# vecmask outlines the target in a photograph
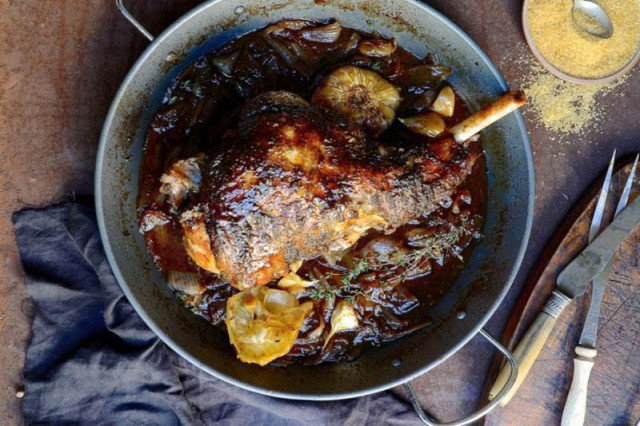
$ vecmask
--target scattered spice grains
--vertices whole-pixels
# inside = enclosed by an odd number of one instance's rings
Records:
[[[608,39],[597,38],[578,28],[572,17],[573,0],[530,0],[527,8],[528,24],[533,42],[543,57],[553,66],[564,73],[578,78],[595,79],[609,76],[625,67],[638,51],[640,43],[640,2],[636,0],[600,0],[596,2],[609,14],[614,30],[612,37]]]
[[[529,69],[520,82],[520,86],[526,94],[529,101],[528,110],[536,116],[539,123],[548,130],[556,132],[560,135],[581,135],[598,124],[605,117],[607,105],[602,98],[615,88],[625,82],[628,77],[624,76],[611,83],[603,85],[583,85],[567,82],[558,78],[547,71],[540,65],[528,58],[524,60]]]

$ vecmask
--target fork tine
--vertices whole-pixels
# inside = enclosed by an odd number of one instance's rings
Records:
[[[622,194],[615,211],[614,217],[616,216],[627,206],[631,190],[635,176],[637,164],[640,157],[639,153],[635,158],[634,162],[629,172]]]
[[[615,160],[616,150],[614,149],[605,178],[603,185],[598,198],[594,213],[593,219],[592,219],[589,232],[588,243],[591,243],[599,233],[605,208],[607,195],[610,187],[611,179]]]

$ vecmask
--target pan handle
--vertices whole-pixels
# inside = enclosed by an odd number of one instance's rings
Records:
[[[154,38],[151,33],[146,30],[131,14],[125,6],[123,2],[125,0],[116,0],[116,5],[124,17],[146,38],[151,42],[153,42]]]
[[[469,416],[457,421],[446,423],[439,423],[431,417],[424,411],[416,394],[410,382],[404,383],[404,387],[415,410],[423,423],[429,426],[462,426],[476,421],[483,417],[496,407],[509,391],[515,382],[517,374],[517,363],[512,353],[503,346],[487,332],[482,328],[479,333],[486,338],[491,343],[506,357],[510,368],[510,373],[507,382],[503,388],[490,403]]]

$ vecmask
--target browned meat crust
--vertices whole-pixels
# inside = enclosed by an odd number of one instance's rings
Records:
[[[202,194],[213,252],[222,276],[239,289],[265,284],[288,273],[290,264],[297,260],[336,255],[349,247],[370,228],[391,232],[411,219],[430,213],[460,185],[471,171],[476,156],[450,138],[428,145],[406,149],[385,147],[368,140],[360,130],[349,126],[325,111],[309,105],[296,95],[280,92],[271,92],[260,96],[246,106],[237,128],[225,136],[231,148],[210,161],[204,172]]]

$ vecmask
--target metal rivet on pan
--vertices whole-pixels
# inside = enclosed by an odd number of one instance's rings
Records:
[[[393,359],[391,363],[393,367],[399,367],[403,364],[402,363],[401,359],[395,358],[397,359]]]
[[[459,319],[464,319],[466,316],[466,311],[464,310],[460,310],[456,313],[456,317]]]
[[[240,15],[244,13],[245,11],[245,7],[241,5],[239,6],[238,6],[234,9],[234,13],[237,15]]]

